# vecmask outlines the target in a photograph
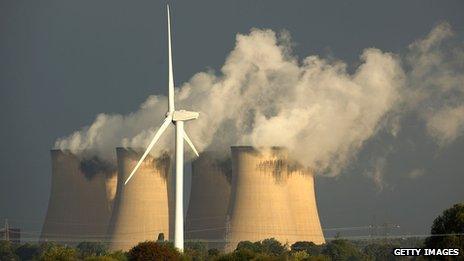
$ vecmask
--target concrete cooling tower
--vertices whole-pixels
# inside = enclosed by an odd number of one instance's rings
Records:
[[[227,234],[227,250],[232,251],[240,241],[256,241],[268,238],[274,238],[283,243],[291,244],[297,241],[311,241],[317,244],[325,243],[321,228],[316,206],[313,177],[300,171],[293,170],[288,164],[287,151],[282,148],[271,148],[259,150],[248,146],[232,147],[232,191],[229,208],[230,222]]]
[[[126,180],[140,158],[142,154],[131,149],[117,148],[118,174],[118,183],[114,208],[108,232],[111,250],[128,250],[140,242],[148,240],[156,240],[160,232],[164,233],[166,241],[170,238],[173,232],[169,230],[173,221],[168,217],[172,216],[173,207],[170,200],[172,193],[169,187],[170,159],[167,155],[156,159],[148,156],[145,160],[135,175],[127,185],[123,185]]]
[[[110,219],[112,202],[116,185],[116,172],[105,163],[94,159],[83,161],[73,154],[69,152],[58,150],[51,150],[52,168],[51,193],[49,200],[48,208],[41,235],[41,241],[52,241],[70,244],[75,244],[84,241],[104,240]]]
[[[215,248],[220,249],[224,248],[225,240],[227,214],[231,188],[230,184],[231,172],[230,160],[220,161],[212,157],[213,152],[204,152],[192,164],[192,176],[190,198],[189,205],[186,217],[186,236],[187,240],[199,240],[207,243],[209,248]]]
[[[293,241],[311,241],[317,244],[323,244],[325,241],[320,223],[317,206],[314,183],[314,177],[312,173],[299,170],[289,170],[289,174],[287,182],[287,189],[289,197],[289,205],[296,228],[296,233]]]

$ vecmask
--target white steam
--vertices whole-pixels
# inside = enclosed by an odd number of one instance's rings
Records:
[[[335,175],[353,159],[365,141],[374,136],[380,128],[386,126],[385,121],[393,111],[405,113],[420,111],[419,115],[426,121],[427,130],[436,140],[450,142],[463,133],[464,125],[463,94],[462,45],[454,50],[455,54],[447,57],[440,46],[453,35],[448,24],[439,24],[427,37],[412,44],[403,62],[399,56],[372,48],[364,50],[361,56],[361,64],[353,74],[348,73],[345,62],[324,59],[317,56],[309,56],[301,61],[291,54],[291,41],[287,33],[278,36],[271,30],[252,29],[248,35],[237,35],[236,45],[227,58],[219,74],[212,72],[199,72],[179,89],[176,95],[176,107],[200,111],[200,119],[186,124],[187,130],[199,150],[212,149],[227,153],[231,145],[274,146],[284,146],[289,148],[292,158],[318,171]],[[90,126],[56,141],[55,148],[83,151],[111,160],[115,146],[145,147],[164,118],[167,106],[166,97],[151,95],[138,111],[127,115],[112,115],[100,114]],[[161,148],[170,148],[172,131],[168,131],[162,138],[154,154],[159,152]],[[450,103],[449,92],[457,95]]]

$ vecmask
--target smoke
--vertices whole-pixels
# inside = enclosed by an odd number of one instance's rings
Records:
[[[187,131],[199,150],[214,150],[228,156],[230,145],[250,145],[258,147],[275,146],[288,147],[291,158],[326,175],[336,175],[354,159],[364,143],[373,137],[382,129],[388,129],[394,135],[401,131],[400,118],[414,113],[424,121],[427,133],[440,144],[448,144],[464,133],[463,74],[464,49],[462,45],[452,45],[453,32],[448,24],[443,23],[436,26],[426,37],[411,44],[404,55],[393,54],[374,48],[365,49],[360,56],[360,64],[353,73],[349,73],[345,62],[313,55],[299,60],[292,52],[292,42],[287,32],[277,34],[271,30],[253,29],[246,35],[238,34],[234,48],[228,56],[220,72],[209,71],[197,73],[176,91],[176,107],[200,112],[200,119],[185,124]],[[133,147],[145,147],[164,118],[168,102],[164,96],[150,96],[137,112],[126,115],[99,114],[91,125],[56,141],[55,148],[81,151],[107,159],[114,158],[114,148],[118,146]],[[172,131],[167,131],[151,154],[158,155],[164,149],[172,149]]]

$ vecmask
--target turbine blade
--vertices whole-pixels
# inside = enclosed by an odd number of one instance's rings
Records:
[[[146,150],[129,176],[126,180],[124,184],[126,185],[128,182],[136,172],[153,147],[157,141],[167,128],[172,121],[172,117],[170,116],[168,116],[163,123],[156,133],[152,140],[148,146]]]
[[[174,103],[174,78],[173,73],[172,58],[171,39],[170,18],[170,12],[169,5],[167,5],[167,12],[168,32],[168,94],[169,112],[174,112],[175,108]]]
[[[185,140],[189,145],[193,151],[196,155],[198,158],[199,154],[192,142],[185,131],[185,129],[183,135],[183,136]]]

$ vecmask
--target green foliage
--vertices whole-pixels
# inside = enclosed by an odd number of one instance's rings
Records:
[[[243,241],[239,242],[235,251],[239,251],[241,254],[248,255],[250,251],[256,254],[265,254],[271,256],[280,256],[286,253],[287,249],[286,245],[282,245],[280,242],[273,238],[265,239],[261,241],[252,242],[248,241]]]
[[[360,252],[358,248],[347,240],[339,239],[337,239],[327,243],[322,252],[322,254],[329,256],[332,260],[364,260],[364,255]]]
[[[19,258],[21,260],[31,260],[38,259],[38,258],[40,254],[40,250],[39,246],[35,244],[26,243],[22,245],[21,245],[16,248],[15,253]]]
[[[197,241],[188,241],[190,242],[185,242],[185,246],[184,251],[185,251],[185,255],[188,255],[193,260],[204,260],[206,259],[208,255],[207,244],[203,242]]]
[[[96,256],[103,256],[107,254],[107,252],[108,248],[106,244],[99,242],[82,242],[77,245],[77,249],[79,252],[81,257],[84,258]]]
[[[366,256],[370,257],[374,260],[379,260],[386,261],[392,260],[397,260],[399,259],[392,254],[393,248],[398,247],[387,243],[382,244],[378,243],[373,243],[366,246],[363,251]]]
[[[324,245],[317,245],[311,242],[302,241],[294,243],[290,249],[275,239],[271,238],[256,242],[244,241],[240,242],[232,253],[221,254],[218,249],[207,249],[207,243],[196,241],[186,242],[184,254],[179,253],[172,243],[167,241],[159,242],[147,241],[139,244],[131,249],[129,253],[120,251],[114,252],[108,252],[105,244],[85,242],[81,243],[75,248],[66,247],[49,242],[41,243],[40,245],[26,244],[16,246],[4,241],[0,243],[0,260],[34,260],[58,260],[108,261],[149,260],[177,260],[194,261],[198,260],[217,261],[244,261],[249,260],[278,261],[282,260],[295,261],[364,260],[410,260],[406,258],[393,258],[391,251],[393,247],[413,247],[422,246],[422,241],[416,238],[410,239],[357,240],[353,241],[338,239],[331,241]],[[424,258],[418,257],[413,260],[425,260]],[[449,244],[457,244],[455,241]]]
[[[9,241],[2,241],[4,240],[0,241],[0,260],[5,261],[16,260],[17,258],[16,254],[14,253],[14,249],[12,245]]]
[[[309,259],[310,255],[305,251],[304,250],[300,251],[292,251],[291,255],[290,256],[292,260],[296,261],[300,261]]]
[[[118,261],[127,261],[128,259],[127,253],[126,253],[122,251],[116,251],[106,255],[107,256],[112,258]]]
[[[84,261],[116,261],[118,260],[110,256],[91,256],[86,258],[85,257]]]
[[[286,245],[282,245],[280,242],[273,238],[269,238],[271,239],[266,239],[262,241],[261,240],[261,244],[262,252],[273,256],[280,256],[287,252],[287,247]]]
[[[298,241],[291,245],[291,251],[304,251],[307,253],[312,256],[316,256],[320,254],[322,250],[323,246],[321,245],[316,245],[315,243],[306,241]]]
[[[77,252],[76,249],[75,249],[68,247],[57,245],[51,245],[41,254],[40,259],[40,260],[45,261],[69,261],[78,260]]]
[[[464,203],[456,204],[452,207],[446,210],[439,216],[434,220],[431,230],[431,234],[436,236],[428,237],[425,241],[425,246],[428,248],[460,248],[462,252],[464,249],[464,235],[450,235],[442,236],[445,234],[460,234],[464,233]]]
[[[259,252],[256,252],[251,249],[247,248],[242,248],[238,249],[238,247],[234,252],[232,256],[232,259],[224,259],[227,260],[250,260],[254,258]]]
[[[181,256],[179,252],[171,244],[159,243],[152,241],[146,241],[141,243],[140,243],[131,249],[128,254],[128,259],[132,261],[158,260],[167,260],[171,261],[180,260]]]
[[[261,244],[259,241],[252,243],[254,242],[248,241],[242,241],[238,243],[238,244],[235,251],[248,250],[249,250],[255,253],[259,253],[262,252]]]
[[[214,248],[208,250],[208,255],[210,258],[219,256],[220,255],[220,251],[218,249]]]

